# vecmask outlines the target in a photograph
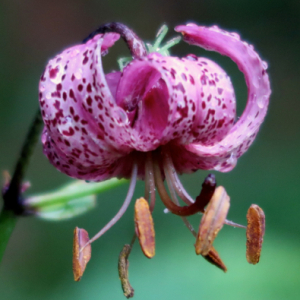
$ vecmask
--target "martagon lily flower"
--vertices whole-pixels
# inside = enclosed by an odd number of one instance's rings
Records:
[[[144,44],[130,29],[119,23],[110,23],[101,27],[89,36],[83,43],[67,49],[49,61],[41,78],[39,88],[40,107],[45,125],[42,138],[44,152],[52,164],[60,171],[72,177],[90,181],[102,181],[114,177],[131,179],[129,190],[123,206],[118,213],[89,243],[99,237],[120,218],[130,203],[137,178],[145,181],[145,198],[150,201],[150,212],[154,206],[156,188],[168,211],[183,217],[187,225],[193,231],[185,217],[199,212],[204,212],[204,207],[212,197],[215,187],[215,180],[213,175],[208,176],[204,183],[202,192],[195,202],[182,186],[177,174],[194,172],[200,169],[227,172],[234,168],[239,157],[245,153],[254,140],[266,114],[270,93],[269,79],[266,71],[267,65],[254,50],[253,46],[241,41],[237,34],[227,32],[215,26],[205,27],[189,24],[175,27],[176,31],[182,33],[184,41],[211,51],[215,51],[232,59],[244,74],[248,90],[248,100],[244,111],[238,121],[236,115],[236,101],[233,87],[229,77],[222,68],[209,59],[190,54],[182,58],[169,56],[157,42],[155,47],[146,48]],[[102,58],[121,36],[126,42],[131,52],[132,59],[122,70],[105,74],[102,65]],[[188,205],[180,206],[177,201],[176,194]],[[163,179],[167,180],[171,199],[164,186]],[[212,253],[208,260],[215,262]]]

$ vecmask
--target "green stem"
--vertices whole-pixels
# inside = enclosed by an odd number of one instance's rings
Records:
[[[3,209],[1,213],[0,214],[0,263],[1,263],[5,250],[11,235],[13,231],[17,221],[17,218],[12,211],[10,211]]]
[[[43,123],[41,115],[40,110],[38,110],[32,123],[24,143],[18,160],[14,171],[12,179],[7,190],[3,192],[4,206],[4,210],[12,210],[16,215],[20,215],[24,212],[21,201],[21,187],[24,176],[29,164],[29,162],[38,139],[39,134]]]
[[[22,202],[21,188],[24,175],[28,167],[30,159],[33,153],[34,148],[37,142],[43,122],[42,121],[40,110],[38,109],[33,122],[30,127],[24,143],[14,171],[12,179],[8,187],[4,189],[3,194],[4,205],[1,213],[0,214],[0,263],[3,256],[8,242],[11,235],[16,224],[17,218],[16,216],[24,213]]]

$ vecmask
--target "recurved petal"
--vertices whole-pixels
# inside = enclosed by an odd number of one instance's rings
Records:
[[[266,72],[267,64],[261,60],[258,54],[254,51],[253,46],[241,41],[238,35],[234,33],[229,33],[214,26],[209,28],[201,27],[191,23],[186,26],[179,26],[174,29],[182,33],[185,41],[191,44],[197,45],[208,50],[216,51],[223,55],[229,56],[237,65],[244,74],[248,90],[248,97],[246,107],[240,119],[231,129],[224,139],[212,146],[205,146],[201,144],[191,144],[185,147],[190,152],[195,154],[198,159],[198,163],[203,164],[209,161],[208,165],[212,166],[216,170],[225,172],[231,170],[235,165],[237,160],[249,147],[253,141],[266,114],[271,91],[268,76]],[[198,166],[194,165],[194,170]]]
[[[109,178],[116,160],[131,151],[123,142],[123,138],[117,139],[121,136],[128,139],[126,128],[126,113],[116,105],[112,93],[115,93],[115,87],[119,79],[119,73],[109,74],[107,83],[101,61],[101,54],[119,38],[118,34],[111,33],[104,35],[98,35],[85,44],[75,46],[64,51],[49,62],[40,80],[40,104],[45,126],[43,137],[44,151],[54,165],[63,172],[71,176],[82,179],[95,180]]]

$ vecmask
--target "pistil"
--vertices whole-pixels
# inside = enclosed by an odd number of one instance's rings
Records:
[[[170,198],[166,190],[164,185],[158,160],[158,157],[155,157],[154,164],[153,162],[154,168],[154,173],[155,183],[159,194],[161,199],[166,207],[173,213],[180,216],[189,216],[201,211],[202,209],[202,202],[204,201],[205,202],[210,200],[208,198],[208,200],[198,197],[195,202],[190,205],[186,206],[180,206],[175,204]],[[204,196],[207,196],[205,192]],[[156,156],[158,155],[157,153]]]
[[[163,155],[163,162],[165,175],[168,183],[169,182],[168,186],[171,194],[170,184],[177,194],[186,204],[190,205],[196,202],[193,199],[188,193],[183,186],[179,178],[177,173],[170,155],[168,151],[164,148]],[[202,189],[199,196],[197,196],[196,200],[199,204],[201,214],[203,213],[205,207],[209,202],[214,192],[216,186],[216,182],[214,174],[209,174],[202,185]],[[226,219],[224,224],[234,227],[242,228],[246,229],[246,226],[236,223]],[[179,205],[179,203],[176,204]]]

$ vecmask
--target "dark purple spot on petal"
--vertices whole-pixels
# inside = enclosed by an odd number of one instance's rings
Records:
[[[84,66],[88,61],[88,57],[85,57],[83,60],[82,64],[83,63]]]
[[[59,68],[57,67],[54,68],[49,70],[49,76],[52,80],[53,79],[56,77],[59,70]]]
[[[62,131],[62,134],[67,136],[71,136],[74,135],[75,132],[73,128],[71,126],[68,131],[64,130],[66,131]]]
[[[87,92],[92,92],[92,88],[90,83],[88,84],[86,90],[87,88]]]
[[[86,101],[87,101],[87,103],[90,107],[92,104],[92,98],[89,96]]]
[[[194,79],[192,75],[189,75],[189,77],[191,84],[193,84],[194,86],[195,82]]]

